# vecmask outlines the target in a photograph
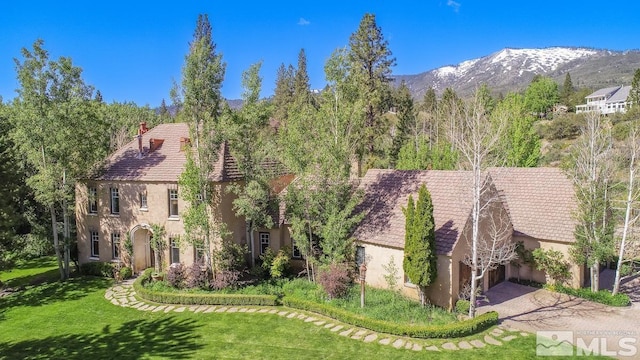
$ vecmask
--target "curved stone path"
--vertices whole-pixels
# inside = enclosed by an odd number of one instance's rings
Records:
[[[529,334],[509,327],[505,325],[500,325],[484,335],[477,335],[477,339],[469,340],[452,340],[445,342],[440,341],[433,343],[426,339],[420,339],[398,336],[376,332],[366,329],[346,324],[324,316],[286,307],[252,306],[177,305],[157,304],[138,299],[132,285],[135,279],[130,279],[117,284],[106,290],[104,297],[116,306],[128,307],[143,311],[168,313],[173,312],[179,313],[187,311],[195,313],[267,313],[312,324],[323,327],[342,336],[367,343],[378,342],[379,344],[391,346],[398,349],[402,348],[417,351],[437,351],[446,350],[450,351],[483,348],[487,346],[499,346],[518,337],[530,336]]]

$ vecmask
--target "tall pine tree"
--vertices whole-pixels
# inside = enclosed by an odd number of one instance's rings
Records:
[[[384,111],[385,97],[388,93],[387,89],[391,81],[392,68],[395,64],[395,60],[383,35],[381,28],[376,24],[375,14],[365,14],[362,19],[356,32],[350,36],[348,57],[350,64],[352,81],[358,85],[359,93],[365,104],[365,134],[363,146],[360,152],[360,162],[365,155],[372,155],[375,151],[378,137],[388,129],[389,125],[382,122],[382,115]]]

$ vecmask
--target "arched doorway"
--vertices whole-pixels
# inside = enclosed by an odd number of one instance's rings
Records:
[[[153,252],[150,246],[150,240],[152,233],[151,227],[147,224],[138,224],[131,229],[130,234],[133,245],[133,252],[132,261],[134,273],[138,273],[154,265],[153,263],[154,259]]]

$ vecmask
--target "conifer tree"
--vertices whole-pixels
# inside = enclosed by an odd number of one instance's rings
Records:
[[[397,161],[400,149],[407,140],[411,129],[415,127],[415,117],[413,100],[410,92],[404,81],[403,81],[395,94],[396,113],[398,118],[398,122],[396,127],[391,150],[390,155],[391,164],[394,166]]]
[[[573,86],[572,80],[569,72],[567,72],[563,85],[561,97],[561,101],[566,105],[569,106],[569,104],[571,100],[572,95],[574,94],[575,90]]]
[[[433,215],[433,206],[430,193],[424,184],[419,189],[417,203],[414,204],[413,197],[410,195],[408,202],[407,208],[403,209],[405,216],[405,242],[403,268],[405,273],[411,282],[417,286],[419,290],[421,303],[424,307],[426,304],[426,289],[434,282],[437,277],[437,258],[435,244],[435,225]]]
[[[359,87],[359,93],[365,104],[364,146],[360,151],[360,161],[366,153],[370,154],[374,153],[377,138],[389,128],[388,124],[382,124],[382,115],[386,101],[385,96],[389,92],[385,90],[389,86],[392,68],[395,64],[395,60],[383,35],[381,28],[377,25],[374,14],[365,14],[362,19],[357,30],[350,36],[348,58],[350,63],[352,80]]]
[[[277,70],[275,89],[273,98],[274,110],[274,118],[279,121],[281,125],[286,124],[288,116],[289,109],[293,101],[294,95],[294,70],[292,66],[285,67],[283,62]]]
[[[297,101],[304,102],[308,102],[310,98],[310,89],[309,76],[307,70],[307,63],[305,50],[301,49],[298,56],[298,61],[297,68],[295,72],[294,83],[294,97]]]

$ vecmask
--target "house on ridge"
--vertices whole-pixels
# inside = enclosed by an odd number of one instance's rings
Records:
[[[580,113],[593,111],[597,111],[601,114],[606,115],[620,112],[621,113],[625,113],[630,104],[628,98],[632,86],[615,86],[597,90],[585,98],[588,103],[576,106],[576,113]]]
[[[405,218],[402,208],[406,207],[409,195],[416,199],[419,187],[424,183],[432,196],[435,226],[438,275],[436,281],[427,290],[427,296],[432,303],[447,308],[453,307],[463,286],[469,283],[471,270],[463,261],[470,251],[472,196],[471,172],[429,170],[421,171],[379,170],[374,169],[367,172],[360,185],[366,194],[360,208],[364,213],[364,219],[357,227],[354,233],[360,255],[364,257],[368,267],[366,281],[371,286],[386,287],[385,276],[392,257],[398,269],[401,292],[412,297],[418,298],[417,288],[404,276],[402,265],[404,256]],[[522,241],[527,249],[542,248],[560,250],[567,259],[576,223],[572,215],[577,206],[571,181],[558,168],[493,168],[486,171],[481,203],[488,205],[483,207],[479,229],[481,236],[490,236],[491,225],[497,223],[508,226],[507,233],[511,241]],[[507,264],[489,272],[481,285],[485,290],[511,277],[519,277],[545,283],[545,274],[526,265],[519,267]],[[571,286],[581,286],[584,280],[584,268],[572,264]]]
[[[167,247],[162,257],[164,264],[181,263],[188,265],[201,260],[204,251],[179,240],[184,234],[184,225],[182,217],[187,205],[180,195],[178,180],[186,163],[186,151],[190,151],[188,125],[184,123],[162,124],[148,130],[145,123],[141,123],[138,137],[109,156],[100,172],[95,176],[78,182],[76,186],[76,208],[77,238],[80,264],[94,261],[119,262],[123,243],[128,236],[133,242],[133,269],[136,273],[154,266],[153,251],[150,246],[151,224],[159,224],[165,227]],[[232,233],[232,240],[239,244],[248,245],[247,234],[244,218],[237,217],[232,209],[235,195],[227,191],[228,186],[244,181],[235,160],[231,155],[227,145],[223,144],[220,149],[218,161],[215,165],[211,181],[219,195],[219,202],[216,207],[216,218],[225,224]],[[273,229],[261,229],[255,233],[254,255],[256,259],[269,248],[277,252],[283,245],[292,245],[288,230],[280,219],[279,213],[275,210]],[[282,190],[292,179],[293,175],[283,175],[275,178],[271,185],[274,193]]]

